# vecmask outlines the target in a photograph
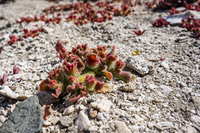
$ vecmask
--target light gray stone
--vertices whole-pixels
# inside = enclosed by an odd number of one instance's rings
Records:
[[[152,71],[153,68],[152,63],[138,56],[131,56],[133,57],[129,57],[127,60],[127,67],[128,67],[134,70],[140,74],[143,75],[145,75]]]

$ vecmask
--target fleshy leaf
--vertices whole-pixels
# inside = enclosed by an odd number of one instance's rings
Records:
[[[107,71],[107,66],[105,65],[104,67],[106,68],[102,71],[107,78],[111,81],[113,77],[112,73]]]
[[[40,85],[39,84],[40,91],[51,91],[57,89],[58,84],[56,80],[46,79],[44,81],[43,79]]]
[[[0,85],[2,85],[7,81],[8,77],[6,74],[4,74],[2,80],[0,76]]]
[[[55,91],[55,93],[52,93],[52,96],[56,98],[58,98],[60,94],[61,94],[63,90],[62,89],[62,85],[61,85],[58,87],[57,88]]]
[[[130,74],[127,72],[123,71],[119,69],[118,68],[115,72],[114,76],[118,79],[120,79],[124,81],[126,83],[130,82],[131,78]]]
[[[136,50],[135,52],[132,52],[132,56],[137,56],[139,54],[140,50]]]
[[[63,69],[65,74],[71,76],[71,75],[75,77],[79,75],[79,73],[77,69],[77,63],[70,63],[65,61],[65,62],[63,63],[67,65],[63,65]]]
[[[54,79],[58,81],[63,81],[64,80],[64,76],[62,70],[59,68],[57,68],[51,71],[50,72],[49,77],[50,79]]]
[[[122,60],[118,60],[115,65],[115,69],[121,69],[121,70],[125,67],[126,63],[122,62]]]
[[[116,60],[117,60],[117,55],[109,55],[106,60],[107,68],[109,71],[113,69],[114,69]]]
[[[104,82],[97,81],[95,88],[96,91],[101,91],[102,90],[104,86]]]
[[[88,91],[93,91],[97,81],[96,80],[92,75],[86,75],[85,81],[84,82]]]
[[[68,79],[70,84],[73,84],[76,80],[76,78],[72,76],[71,75]]]
[[[87,57],[86,64],[87,62],[87,67],[91,69],[94,69],[98,67],[100,62],[98,56],[95,54],[88,54]]]
[[[56,51],[59,52],[61,51],[61,53],[65,53],[66,52],[66,48],[65,50],[63,43],[60,41],[58,41],[55,47]]]
[[[79,81],[80,82],[84,82],[85,79],[87,75],[90,75],[95,76],[95,73],[91,71],[88,72],[83,74],[78,77]]]
[[[43,105],[45,106],[43,112],[43,117],[45,121],[50,114],[51,116],[51,112],[49,111],[50,107],[50,105]]]
[[[13,68],[13,74],[18,74],[20,70],[20,68],[15,65]]]

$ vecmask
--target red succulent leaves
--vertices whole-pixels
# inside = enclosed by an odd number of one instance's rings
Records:
[[[45,105],[44,111],[43,114],[43,118],[45,121],[50,114],[51,116],[51,112],[49,111],[50,107],[50,105]]]
[[[20,70],[20,68],[15,65],[13,68],[13,74],[18,74]]]
[[[117,76],[115,77],[122,80],[126,83],[130,82],[131,78],[130,74],[127,72],[123,71],[119,69],[115,70],[115,71],[114,75]]]
[[[0,48],[0,54],[2,52],[3,48]]]
[[[189,31],[193,31],[192,32],[196,35],[194,36],[198,38],[200,33],[200,20],[198,19],[194,19],[194,18],[193,14],[192,16],[188,16],[187,20],[183,19],[182,18],[182,23],[180,25],[185,28]]]
[[[178,10],[175,9],[177,8],[172,7],[170,11],[169,9],[168,11],[170,14],[171,15],[178,14],[182,12]]]
[[[17,40],[16,36],[12,35],[9,36],[10,39],[7,44],[10,45],[11,45],[17,42]]]
[[[90,69],[94,69],[98,67],[100,62],[98,56],[95,54],[88,54],[87,57],[86,61],[87,67],[92,68]]]
[[[143,35],[146,30],[140,31],[142,30],[135,31],[134,29],[133,32],[138,36],[139,36]]]
[[[3,76],[3,77],[2,79],[0,75],[0,85],[2,85],[7,81],[8,77],[5,73]]]
[[[60,41],[58,41],[55,47],[56,51],[58,52],[65,53],[66,52],[66,48],[65,50],[63,43]]]
[[[164,19],[162,19],[164,18],[156,19],[155,23],[154,21],[152,25],[155,27],[159,27],[166,26],[164,27],[168,26],[169,23]]]
[[[86,75],[85,81],[84,82],[88,91],[96,91],[94,90],[99,91],[103,88],[104,85],[104,82],[96,81],[98,80],[94,79],[96,78],[91,75]]]
[[[75,77],[79,75],[78,68],[77,67],[77,63],[75,62],[76,63],[71,63],[64,61],[63,65],[63,69],[65,74],[71,76],[75,76]]]

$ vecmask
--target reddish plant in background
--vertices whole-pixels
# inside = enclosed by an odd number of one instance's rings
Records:
[[[32,17],[34,18],[30,17],[21,17],[20,20],[17,21],[17,23],[21,23],[24,22],[28,23],[32,22],[43,21],[46,23],[48,23],[52,22],[53,24],[53,22],[58,23],[60,23],[62,19],[61,16],[61,15],[59,12],[58,14],[54,14],[52,18],[48,18],[44,15],[36,16]]]
[[[0,48],[0,54],[2,52],[3,48]]]
[[[187,20],[183,19],[182,18],[182,23],[180,25],[185,28],[189,31],[192,31],[198,39],[200,36],[200,20],[198,19],[194,19],[194,18],[193,14],[192,16],[188,16]]]
[[[168,26],[169,23],[164,19],[162,18],[158,19],[156,19],[155,23],[154,21],[152,25],[154,26],[152,27],[159,27],[166,26],[164,27]]]
[[[15,65],[13,68],[13,74],[18,74],[20,70],[20,68]]]
[[[143,35],[146,30],[140,31],[142,30],[135,31],[134,29],[133,32],[138,36],[139,36]]]
[[[169,9],[168,11],[170,14],[171,15],[178,14],[182,12],[178,10],[176,10],[173,6],[170,11]]]
[[[26,38],[31,37],[35,38],[34,37],[38,36],[39,32],[43,32],[45,30],[42,28],[38,28],[40,29],[32,30],[24,29],[24,33],[23,37]],[[22,37],[19,36],[18,39],[16,36],[12,35],[8,36],[10,37],[10,39],[7,44],[7,45],[11,45],[17,42],[18,41],[22,41]]]
[[[12,35],[9,36],[10,40],[10,42],[9,40],[7,44],[10,45],[11,45],[17,42],[17,40],[16,36]]]

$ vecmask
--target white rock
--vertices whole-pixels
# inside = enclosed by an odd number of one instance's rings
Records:
[[[91,102],[90,105],[91,108],[97,109],[101,112],[105,112],[109,113],[111,105],[112,105],[112,102],[111,101],[106,98],[108,97],[100,97],[99,100],[98,98],[96,102]]]
[[[0,115],[2,115],[6,117],[8,114],[8,110],[5,110],[2,106],[0,109]]]
[[[91,126],[90,121],[88,118],[88,116],[83,112],[85,111],[80,111],[80,112],[75,123],[76,127],[77,126],[79,131],[86,130]]]
[[[197,133],[197,131],[194,127],[190,126],[188,126],[187,129],[186,133]]]
[[[7,97],[14,99],[22,99],[20,100],[25,99],[31,96],[32,95],[20,95],[13,92],[8,86],[4,86],[4,88],[0,90],[0,94],[1,94]]]
[[[104,114],[99,112],[97,115],[97,119],[101,121],[104,121],[105,119],[104,115],[102,115]]]
[[[74,113],[75,107],[74,109],[74,105],[72,105],[68,107],[64,110],[63,115],[67,115],[72,113],[73,111]]]
[[[171,24],[173,25],[178,24],[182,22],[182,19],[187,19],[188,16],[194,15],[195,20],[196,19],[200,19],[200,16],[198,11],[194,11],[188,10],[188,11],[178,14],[171,15],[167,16],[166,21],[167,21]]]
[[[152,63],[138,56],[131,56],[133,57],[129,57],[127,60],[127,67],[131,68],[132,69],[139,73],[139,74],[144,75],[148,74],[153,68],[152,64],[150,64]]]
[[[169,127],[169,128],[173,127],[173,123],[171,122],[160,122],[159,124],[163,127]]]
[[[54,30],[51,28],[47,27],[43,27],[44,31],[48,33],[52,33]]]
[[[60,122],[62,126],[66,127],[70,126],[73,122],[73,119],[68,116],[64,116],[60,118]]]
[[[169,66],[166,62],[162,61],[161,66],[165,68],[165,69],[169,69]]]
[[[173,90],[171,88],[165,85],[161,85],[160,88],[164,90],[165,92],[169,93]]]
[[[198,125],[200,125],[200,117],[196,115],[192,115],[194,116],[191,116],[190,120],[194,123]]]
[[[50,133],[52,131],[47,127],[42,127],[42,133]]]
[[[1,115],[0,116],[0,125],[1,127],[7,118],[5,116]]]
[[[124,122],[120,121],[116,121],[114,122],[116,127],[116,132],[119,133],[131,133],[130,129],[128,128]]]

